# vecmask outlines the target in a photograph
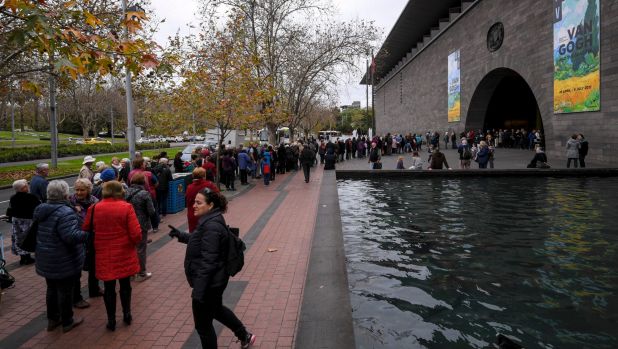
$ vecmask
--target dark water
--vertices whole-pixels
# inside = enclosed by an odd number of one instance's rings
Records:
[[[491,178],[441,179],[362,181],[340,181],[338,185],[357,348],[493,348],[498,333],[505,334],[528,348],[618,348],[618,179]]]

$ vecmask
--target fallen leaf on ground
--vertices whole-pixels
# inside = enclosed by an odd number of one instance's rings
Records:
[[[266,251],[271,252],[275,252],[279,250],[275,248],[268,248],[268,250]]]

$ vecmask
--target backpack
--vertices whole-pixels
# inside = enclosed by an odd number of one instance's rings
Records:
[[[469,148],[467,147],[466,147],[463,152],[463,156],[462,156],[464,160],[470,160],[472,158],[472,154]]]
[[[234,276],[241,271],[244,265],[244,251],[246,250],[246,246],[244,242],[239,238],[239,228],[230,228],[229,225],[224,226],[228,232],[229,240],[228,249],[224,267],[226,272],[230,276]]]

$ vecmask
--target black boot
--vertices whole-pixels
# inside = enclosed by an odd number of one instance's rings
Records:
[[[120,291],[120,295],[121,303],[123,311],[123,322],[128,325],[130,325],[132,321],[131,308],[131,297],[132,291],[130,287],[127,291],[127,289],[121,289]]]
[[[108,319],[107,325],[107,329],[111,331],[115,331],[116,323],[115,317],[116,305],[116,295],[115,291],[109,293],[107,289],[104,295],[104,301],[107,313]]]
[[[35,259],[33,259],[30,254],[26,255],[21,255],[20,258],[20,265],[27,265],[35,263]]]

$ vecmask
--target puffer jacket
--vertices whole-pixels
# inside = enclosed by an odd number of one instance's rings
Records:
[[[246,152],[246,150],[242,150],[238,155],[238,163],[240,170],[246,170],[250,165],[251,160],[249,156]]]
[[[94,224],[95,237],[94,238],[96,278],[103,281],[107,281],[119,279],[134,275],[140,271],[137,254],[136,246],[142,237],[142,232],[134,210],[131,204],[122,199],[106,198],[95,205],[90,206],[82,229],[89,229],[92,216],[93,206],[95,211]]]
[[[567,158],[575,158],[575,159],[579,158],[579,153],[580,143],[577,139],[570,138],[567,142],[566,146],[567,150],[566,154]]]
[[[78,275],[82,269],[84,261],[84,243],[89,235],[80,229],[80,223],[77,215],[66,201],[43,203],[35,208],[33,218],[39,221],[38,228],[36,251],[36,272],[44,278],[56,280],[64,279]]]
[[[477,154],[477,160],[479,164],[485,164],[489,161],[489,157],[490,153],[488,147],[480,147],[480,148]]]
[[[229,243],[229,237],[226,226],[226,223],[219,209],[214,209],[200,218],[197,229],[191,234],[184,232],[180,233],[178,240],[183,243],[187,244],[185,259],[184,264],[186,277],[189,284],[193,289],[192,294],[192,298],[196,300],[203,300],[206,290],[226,285],[230,278],[225,271],[224,264],[227,253],[227,247]]]
[[[147,191],[144,186],[140,185],[133,184],[129,188],[127,192],[127,201],[131,203],[137,216],[141,229],[144,233],[151,229],[151,221],[150,217],[155,217],[155,210],[152,198]]]

